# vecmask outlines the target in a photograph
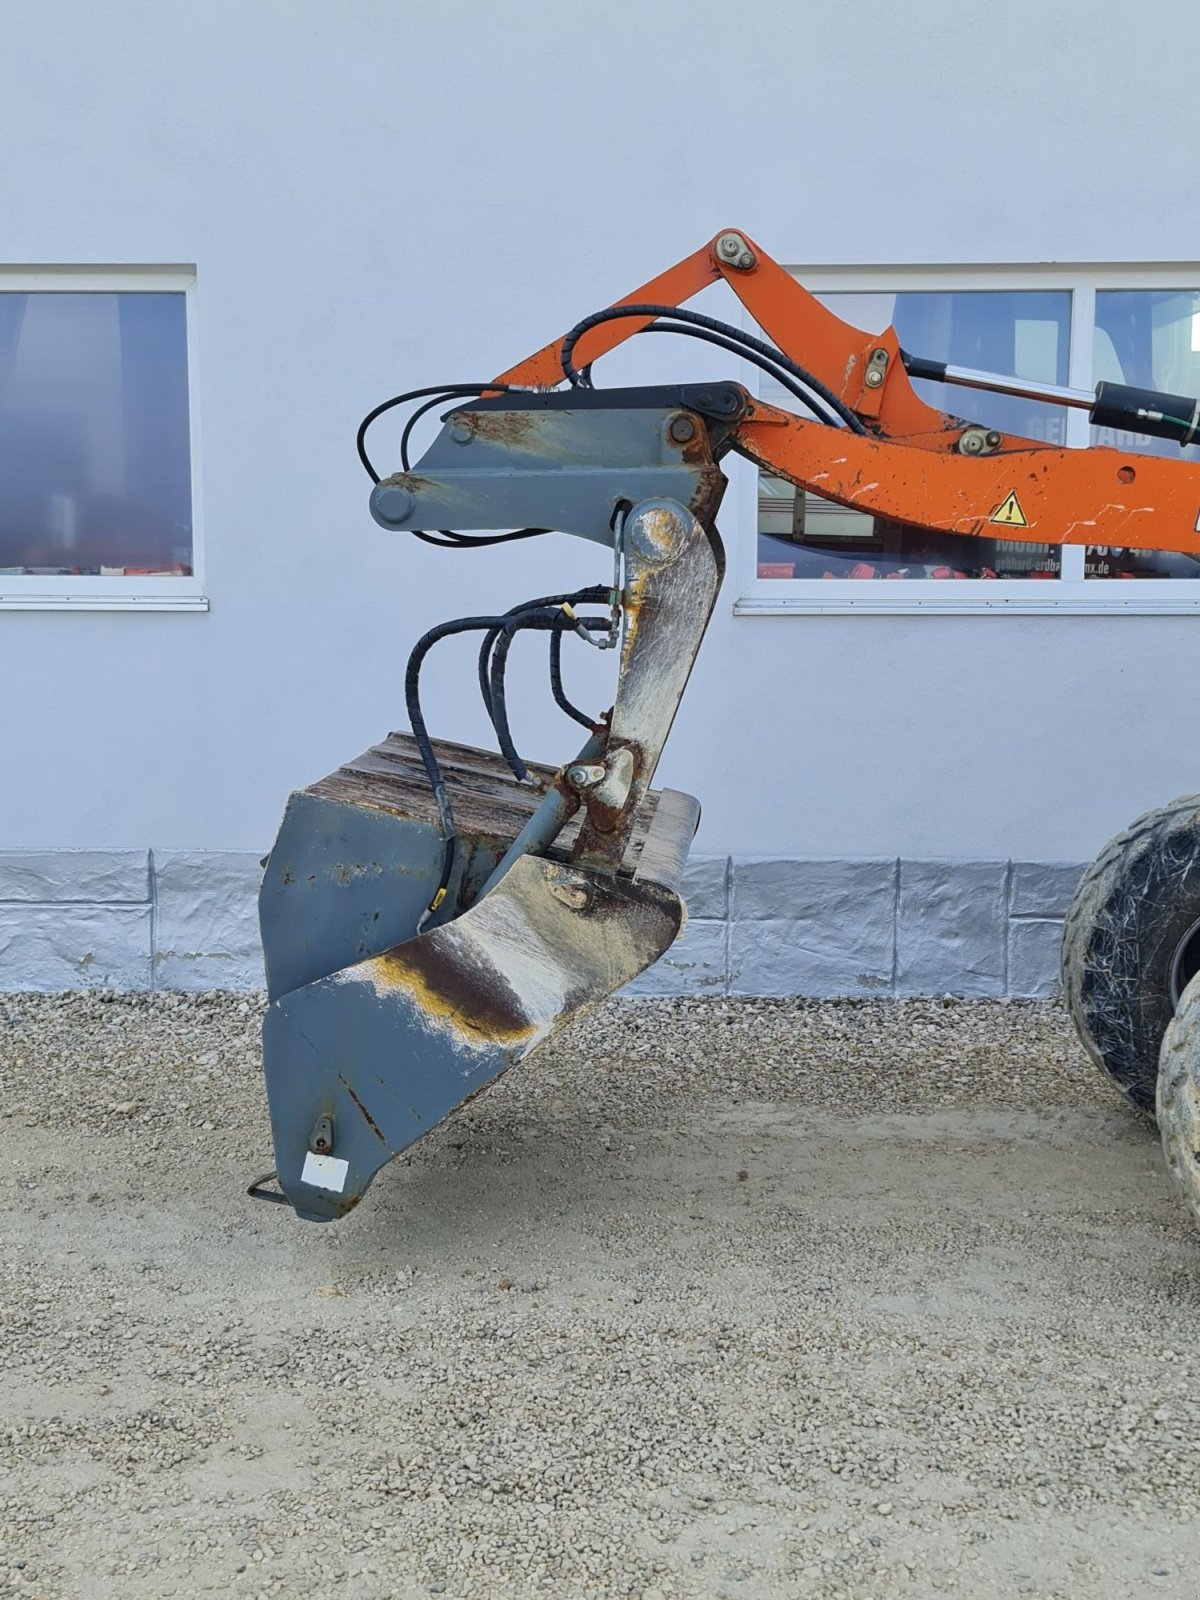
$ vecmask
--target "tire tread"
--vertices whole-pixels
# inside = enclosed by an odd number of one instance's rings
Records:
[[[1132,873],[1150,850],[1163,849],[1184,823],[1193,825],[1200,814],[1200,795],[1191,793],[1146,813],[1109,841],[1082,875],[1064,921],[1060,961],[1061,989],[1077,1033],[1093,1062],[1112,1079],[1131,1102],[1141,1110],[1153,1110],[1159,1041],[1141,1051],[1135,1070],[1128,1063],[1116,1064],[1095,1031],[1097,1018],[1085,990],[1089,951],[1107,909],[1120,902]]]

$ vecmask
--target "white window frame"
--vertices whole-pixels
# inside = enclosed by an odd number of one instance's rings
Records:
[[[117,267],[33,266],[0,266],[0,291],[39,293],[119,293],[160,292],[183,293],[185,301],[192,529],[192,572],[191,576],[133,577],[0,575],[0,610],[67,611],[207,611],[209,604],[204,591],[204,559],[196,337],[196,271],[194,266]]]
[[[1200,579],[1084,579],[1084,545],[1063,545],[1062,575],[1057,579],[924,579],[889,582],[867,579],[766,579],[758,577],[758,471],[746,471],[737,489],[737,615],[808,613],[873,615],[946,614],[1189,614],[1200,609]],[[791,267],[786,269],[812,293],[858,292],[1064,290],[1071,293],[1069,386],[1091,391],[1096,293],[1101,290],[1200,290],[1200,265],[1146,263],[1006,265]],[[1066,415],[1066,445],[1086,447],[1091,427],[1085,412],[1070,408]],[[762,373],[746,362],[741,379],[754,394],[761,391]],[[970,415],[970,389],[960,389],[963,413]],[[749,314],[743,314],[743,326],[757,332]]]

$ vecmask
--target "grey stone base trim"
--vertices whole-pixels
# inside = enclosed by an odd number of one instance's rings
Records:
[[[55,991],[93,987],[121,989],[245,989],[263,987],[264,975],[258,936],[256,899],[261,873],[259,857],[249,853],[91,850],[0,853],[0,990]]]
[[[627,991],[639,995],[719,994],[811,997],[952,995],[970,998],[1047,996],[1056,986],[1060,927],[1083,864],[1008,861],[717,857],[690,861],[683,886],[691,917],[684,937]],[[0,853],[0,990],[259,988],[264,982],[255,903],[262,868],[254,853],[90,850]]]
[[[684,886],[691,918],[684,936],[655,967],[630,986],[631,993],[841,997],[952,995],[967,998],[1044,998],[1057,990],[1061,926],[1084,864],[998,860],[937,860],[721,857],[690,861]]]

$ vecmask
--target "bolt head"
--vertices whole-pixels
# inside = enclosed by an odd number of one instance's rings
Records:
[[[473,437],[473,430],[465,423],[461,421],[456,421],[450,425],[450,437],[455,443],[464,444],[470,442]]]
[[[401,525],[411,517],[415,508],[415,500],[411,492],[399,485],[384,484],[376,488],[372,496],[372,508],[377,518],[389,525]]]
[[[963,454],[979,454],[983,447],[983,439],[977,432],[971,432],[963,435],[959,446]]]
[[[740,270],[747,270],[755,265],[755,255],[740,234],[733,232],[720,235],[716,244],[716,253],[720,259]]]
[[[672,441],[679,443],[686,443],[695,437],[696,429],[695,424],[691,417],[684,415],[679,415],[671,419],[669,426],[669,435]]]
[[[877,367],[872,367],[865,373],[865,382],[866,386],[874,388],[880,386],[883,381],[883,372]]]

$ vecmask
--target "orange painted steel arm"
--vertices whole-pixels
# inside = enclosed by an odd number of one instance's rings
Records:
[[[743,232],[737,235],[753,253],[754,266],[739,269],[718,255],[718,241],[735,230],[723,230],[698,251],[613,304],[656,303],[676,308],[713,282],[723,280],[773,341],[861,415],[866,422],[888,433],[940,432],[962,423],[919,400],[904,369],[894,329],[870,336],[835,316]],[[561,350],[564,335],[496,377],[497,383],[550,388],[563,381]],[[604,324],[586,333],[575,348],[574,363],[580,369],[633,336],[655,319],[631,317]],[[865,381],[871,352],[881,348],[888,353],[885,381],[873,390]]]
[[[677,307],[721,276],[711,246],[705,246],[614,304],[656,303]],[[560,355],[565,334],[515,366],[497,376],[496,383],[536,387],[553,387],[565,380]],[[576,348],[574,359],[577,367],[582,368],[617,346],[655,319],[649,317],[631,318],[595,328],[582,338]]]
[[[1039,544],[1088,544],[1177,551],[1200,557],[1200,466],[1100,447],[1072,450],[1005,436],[1005,447],[993,454],[971,458],[946,449],[913,448],[911,443],[836,430],[757,401],[736,430],[734,448],[771,473],[846,506],[916,526],[952,533]],[[1014,493],[1026,525],[991,521]]]
[[[1200,466],[1098,447],[1073,451],[1007,434],[993,452],[970,456],[958,449],[968,422],[930,406],[919,398],[905,369],[894,329],[870,336],[834,315],[743,232],[736,235],[752,253],[753,264],[742,268],[721,257],[717,242],[734,230],[724,230],[701,249],[615,303],[678,306],[709,284],[723,279],[775,344],[819,380],[860,417],[869,432],[861,434],[804,419],[758,400],[732,434],[731,445],[767,471],[841,504],[914,526],[958,534],[1040,544],[1078,543],[1179,551],[1200,557]],[[550,388],[562,381],[561,338],[497,377],[496,382]],[[580,338],[573,359],[578,368],[593,362],[654,320],[630,317],[599,325]],[[1023,521],[993,519],[1013,493]],[[881,382],[868,382],[871,369],[882,370]]]
[[[892,327],[877,335],[869,335],[830,312],[789,273],[743,234],[756,256],[756,266],[744,271],[718,261],[721,275],[769,338],[786,354],[816,376],[868,424],[889,435],[940,432],[963,425],[961,419],[940,412],[920,399],[903,367],[897,337]],[[865,382],[872,352],[881,349],[887,351],[886,376],[877,389]]]

